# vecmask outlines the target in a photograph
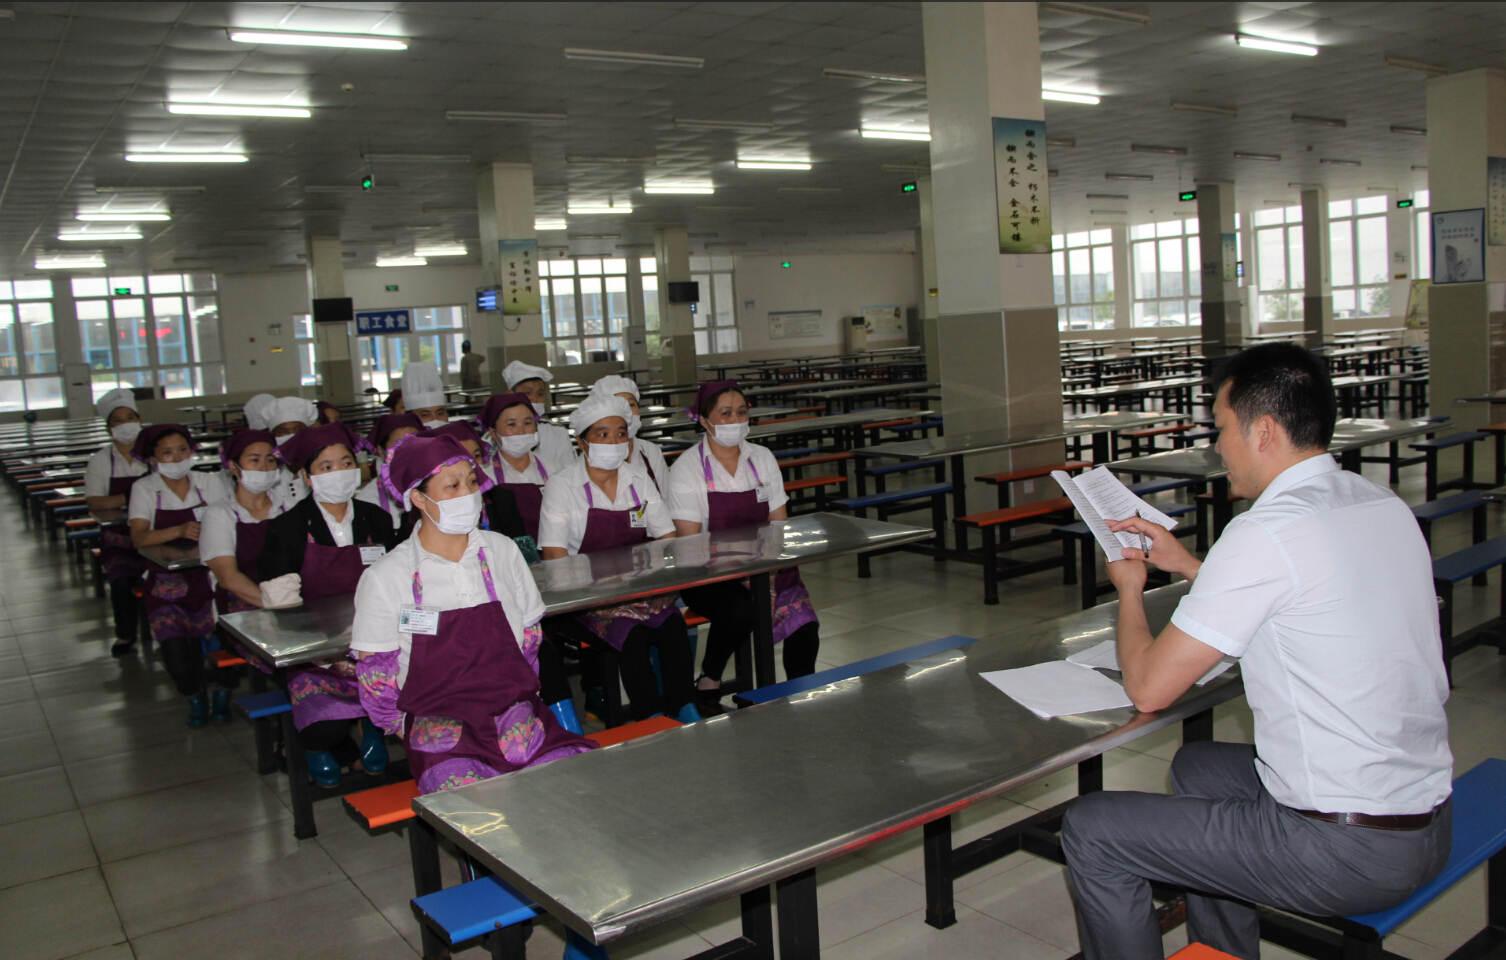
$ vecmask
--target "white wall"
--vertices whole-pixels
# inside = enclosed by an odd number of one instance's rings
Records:
[[[857,253],[735,257],[734,280],[737,313],[743,348],[735,357],[756,358],[844,352],[845,345],[840,323],[843,318],[860,315],[864,306],[899,305],[908,309],[916,306],[916,266],[914,253]],[[823,336],[791,339],[769,339],[767,318],[769,313],[821,309]],[[872,342],[872,346],[906,344],[907,338]],[[786,260],[793,265],[787,270],[780,266]]]

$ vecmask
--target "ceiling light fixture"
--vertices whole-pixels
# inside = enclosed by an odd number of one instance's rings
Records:
[[[127,213],[105,212],[78,213],[74,219],[81,221],[100,222],[108,222],[169,221],[171,218],[169,214],[157,212]]]
[[[1041,7],[1057,11],[1082,15],[1102,19],[1144,26],[1150,24],[1150,16],[1143,14],[1085,3],[1063,2],[1041,2]]]
[[[166,193],[205,193],[207,188],[203,186],[119,186],[97,185],[93,188],[96,194],[109,195],[156,195]]]
[[[1310,44],[1290,42],[1258,37],[1240,33],[1235,35],[1236,43],[1241,47],[1306,56],[1315,56],[1319,51],[1318,47]]]
[[[573,240],[616,240],[621,239],[621,234],[577,234],[570,237]]]
[[[565,113],[540,113],[509,111],[491,111],[447,110],[444,115],[446,120],[455,121],[507,122],[526,123],[557,124],[566,122],[568,118]]]
[[[751,206],[719,205],[698,205],[694,208],[698,211],[713,212],[750,212],[756,209]]]
[[[772,161],[738,160],[736,164],[737,168],[753,170],[811,170],[812,164],[808,162],[784,161]]]
[[[97,254],[81,254],[79,255],[60,255],[45,259],[37,259],[34,265],[36,269],[80,269],[101,268],[106,266],[104,258]]]
[[[929,142],[932,135],[928,132],[896,130],[868,127],[863,127],[860,131],[862,138]]]
[[[644,189],[645,194],[672,195],[714,195],[714,185],[707,183],[653,183],[655,184],[645,184]]]
[[[1089,193],[1084,196],[1088,199],[1099,199],[1122,200],[1127,200],[1131,198],[1127,195],[1094,193]]]
[[[653,65],[699,69],[703,67],[705,62],[703,58],[695,57],[666,55],[628,51],[612,51],[568,47],[564,49],[565,59],[572,60],[606,62],[640,65]]]
[[[1362,165],[1361,161],[1348,160],[1343,159],[1320,158],[1319,163],[1325,165],[1350,166],[1357,167]]]
[[[1427,172],[1428,168],[1426,165],[1413,165],[1409,168],[1414,172]]]
[[[562,231],[568,228],[565,219],[536,219],[534,225],[535,231]]]
[[[831,79],[847,79],[912,84],[925,84],[927,79],[923,76],[884,72],[866,71],[841,68],[825,67],[823,71],[823,76]]]
[[[1420,136],[1427,136],[1428,130],[1425,128],[1391,125],[1389,129],[1392,133],[1396,134]]]
[[[472,160],[470,154],[433,154],[411,153],[371,153],[362,155],[363,160],[369,162],[377,161],[384,162],[463,162],[468,163]]]
[[[1235,159],[1255,160],[1273,162],[1279,162],[1282,156],[1275,154],[1269,154],[1235,151],[1233,155]]]
[[[658,161],[656,157],[601,156],[600,156],[567,156],[565,161],[569,164],[604,164],[627,165],[637,164],[650,166],[657,165]]]
[[[1449,75],[1450,69],[1441,66],[1414,60],[1387,55],[1384,59],[1387,65],[1400,68],[1415,70],[1433,75]]]
[[[1188,151],[1185,147],[1166,146],[1146,144],[1133,144],[1129,145],[1132,152],[1136,152],[1180,156],[1186,156]]]
[[[1290,118],[1293,123],[1299,123],[1337,127],[1342,128],[1347,127],[1347,120],[1340,118],[1329,118],[1305,115],[1292,114]]]
[[[417,256],[396,256],[386,258],[378,257],[375,261],[375,266],[383,268],[388,267],[421,266],[427,266],[427,260]]]
[[[914,165],[886,164],[880,166],[881,172],[909,174],[929,175],[931,171],[930,167],[925,165]]]
[[[1202,113],[1225,116],[1238,116],[1237,108],[1173,101],[1170,105],[1172,109],[1181,111]]]
[[[774,124],[765,122],[725,120],[704,120],[681,118],[674,118],[672,122],[675,127],[683,129],[732,130],[768,131],[774,129]]]
[[[1093,105],[1099,104],[1101,100],[1100,96],[1065,91],[1042,89],[1041,93],[1042,99],[1047,100]]]
[[[165,105],[169,113],[177,115],[234,116],[293,118],[311,118],[311,111],[306,108],[269,105],[239,105],[203,103],[169,102]]]
[[[1149,182],[1154,180],[1154,176],[1152,175],[1121,173],[1105,173],[1105,180],[1124,181]]]
[[[569,215],[592,215],[629,214],[633,212],[632,205],[625,203],[618,204],[594,203],[571,204],[566,207]]]
[[[79,242],[134,240],[142,240],[142,234],[138,231],[123,231],[119,232],[104,232],[88,233],[84,232],[60,233],[57,238],[62,241]]]
[[[129,162],[144,163],[240,163],[247,162],[249,158],[243,154],[199,152],[158,152],[154,153],[126,153],[124,159]]]
[[[1120,210],[1100,210],[1094,209],[1089,211],[1091,215],[1126,215],[1128,211]]]
[[[409,39],[402,37],[388,37],[363,34],[308,33],[227,28],[229,40],[240,43],[339,47],[343,48],[399,51],[408,49]]]
[[[1076,138],[1048,138],[1044,141],[1047,147],[1066,148],[1076,148]]]
[[[454,243],[452,244],[438,244],[431,246],[425,246],[415,245],[414,256],[418,258],[456,256],[465,256],[469,251],[464,243]]]
[[[357,184],[312,184],[304,186],[304,193],[309,194],[324,194],[363,193],[368,192]],[[398,189],[398,184],[391,182],[384,182],[379,184],[374,184],[371,190],[390,192]]]

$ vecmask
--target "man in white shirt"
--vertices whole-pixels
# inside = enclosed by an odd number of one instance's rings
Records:
[[[1117,649],[1127,694],[1142,712],[1165,709],[1224,656],[1238,657],[1255,728],[1255,745],[1198,741],[1183,746],[1172,763],[1173,796],[1101,791],[1079,798],[1064,819],[1062,841],[1076,896],[1084,960],[1162,960],[1162,943],[1151,901],[1151,882],[1187,888],[1188,938],[1247,960],[1259,957],[1259,924],[1253,903],[1320,917],[1365,914],[1395,906],[1442,870],[1451,848],[1451,757],[1444,706],[1447,697],[1429,552],[1408,507],[1389,490],[1339,468],[1326,451],[1336,418],[1333,388],[1321,362],[1294,344],[1268,344],[1236,354],[1217,376],[1215,419],[1233,493],[1255,502],[1227,528],[1200,564],[1168,530],[1136,518],[1114,526],[1150,537],[1149,562],[1194,582],[1164,631],[1152,637],[1144,609],[1145,555],[1132,549],[1107,567],[1120,595]]]

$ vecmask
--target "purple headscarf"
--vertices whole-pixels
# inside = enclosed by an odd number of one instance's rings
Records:
[[[457,439],[449,435],[437,435],[425,430],[425,434],[414,434],[403,437],[392,447],[390,459],[380,466],[380,479],[390,494],[403,503],[405,511],[409,506],[407,494],[426,479],[438,473],[445,467],[458,462],[476,462]],[[477,476],[482,493],[494,484],[478,467]]]
[[[257,443],[266,443],[276,449],[276,439],[270,431],[260,430],[244,430],[235,433],[221,444],[220,451],[220,458],[222,465],[227,468],[232,463],[238,462],[238,458],[248,447]]]
[[[525,406],[537,417],[530,400],[526,395],[519,393],[494,394],[486,401],[480,416],[480,421],[484,432],[494,430],[497,418],[509,407],[520,404]]]
[[[476,443],[480,449],[478,457],[484,452],[486,446],[472,423],[464,420],[454,420],[437,427],[425,429],[425,436],[449,436],[463,443],[468,440]]]
[[[377,418],[370,432],[361,442],[364,449],[375,453],[378,447],[385,447],[388,436],[395,430],[405,427],[411,427],[417,430],[423,429],[423,425],[416,415],[408,413],[402,414],[386,414]]]
[[[693,420],[698,422],[702,419],[704,406],[712,398],[727,390],[742,390],[736,380],[729,379],[724,380],[703,382],[698,389],[694,407],[686,411],[687,415]]]
[[[337,444],[345,445],[353,456],[358,448],[358,440],[348,426],[343,423],[336,423],[309,427],[299,432],[277,449],[276,457],[295,471],[302,469],[307,461],[316,455],[325,447]]]
[[[133,458],[144,463],[151,458],[159,438],[170,433],[177,433],[183,435],[187,441],[190,450],[196,450],[198,445],[188,428],[181,424],[166,423],[149,426],[143,429],[138,436],[131,452]]]
[[[318,423],[325,424],[332,422],[341,422],[338,408],[324,400],[314,401],[316,407]],[[335,421],[329,421],[326,415],[326,411],[333,411],[336,415]]]

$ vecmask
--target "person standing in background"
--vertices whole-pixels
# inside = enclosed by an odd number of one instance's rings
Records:
[[[482,385],[480,369],[486,362],[485,358],[472,350],[472,343],[468,340],[464,340],[461,345],[462,355],[460,366],[461,389],[465,390],[480,389]]]

